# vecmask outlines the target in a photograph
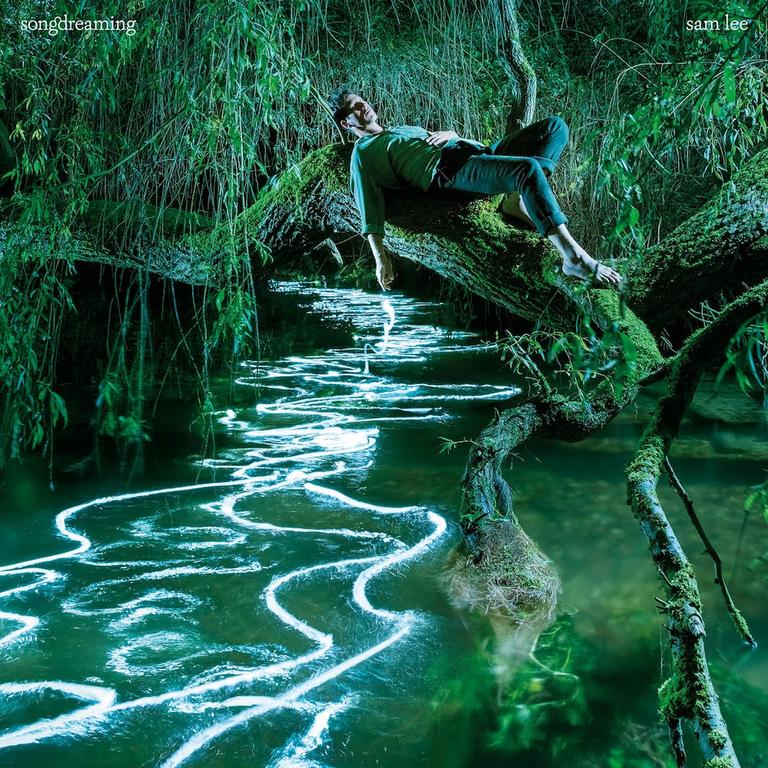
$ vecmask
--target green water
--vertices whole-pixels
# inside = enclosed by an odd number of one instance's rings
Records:
[[[141,480],[126,484],[107,473],[96,482],[58,476],[55,493],[46,490],[34,463],[13,469],[3,492],[4,539],[1,566],[0,766],[268,766],[272,768],[456,766],[660,766],[672,764],[656,711],[656,690],[664,675],[666,639],[652,599],[661,591],[642,538],[626,504],[622,473],[652,402],[644,399],[597,438],[573,446],[536,441],[522,450],[511,475],[519,517],[560,571],[563,586],[558,619],[539,639],[533,655],[520,657],[515,635],[453,608],[446,594],[444,571],[459,540],[456,519],[464,449],[439,453],[441,438],[472,439],[514,392],[496,352],[471,335],[440,327],[438,307],[395,295],[386,307],[379,295],[292,287],[324,351],[244,365],[227,409],[218,414],[216,459],[201,466],[179,428]],[[768,574],[768,531],[763,520],[741,514],[745,489],[764,480],[768,451],[760,412],[732,391],[715,404],[706,387],[697,400],[672,459],[725,563],[732,593],[761,644],[755,652],[744,649],[730,626],[711,578],[712,569],[672,493],[662,489],[663,501],[698,571],[704,595],[710,664],[742,766],[768,766],[764,724],[768,713],[766,578]]]

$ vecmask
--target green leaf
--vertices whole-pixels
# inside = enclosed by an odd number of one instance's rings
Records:
[[[732,64],[729,62],[725,67],[723,73],[723,80],[725,99],[726,103],[731,103],[735,102],[736,96],[736,84],[735,75]]]

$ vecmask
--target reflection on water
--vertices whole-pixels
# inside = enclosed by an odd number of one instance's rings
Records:
[[[44,610],[0,613],[9,629],[0,640],[21,672],[41,647],[60,657],[59,679],[13,679],[13,663],[6,668],[0,692],[6,700],[7,728],[0,736],[0,750],[32,745],[91,743],[135,733],[136,712],[153,713],[154,761],[167,768],[199,759],[210,765],[212,744],[245,724],[271,716],[284,732],[283,745],[250,745],[262,762],[277,766],[317,764],[312,755],[326,743],[329,723],[350,707],[366,707],[365,687],[355,670],[392,647],[387,666],[377,666],[374,675],[397,676],[398,646],[415,631],[428,634],[430,618],[423,610],[388,610],[370,592],[371,582],[448,545],[445,518],[422,505],[388,506],[353,497],[333,486],[349,475],[359,484],[376,462],[378,433],[384,423],[446,422],[453,402],[504,401],[519,392],[508,384],[400,382],[390,374],[402,363],[422,363],[437,356],[482,353],[475,336],[411,322],[427,306],[404,298],[381,299],[361,292],[316,291],[316,310],[341,313],[360,331],[355,348],[329,351],[321,356],[291,357],[270,365],[246,364],[237,385],[260,391],[256,407],[220,413],[220,432],[228,446],[204,464],[230,475],[226,481],[163,488],[98,498],[60,511],[54,520],[59,536],[69,544],[60,551],[3,565],[0,574],[20,582],[2,594],[18,600],[26,592],[49,596]],[[132,755],[110,760],[116,765],[134,765],[136,744]],[[45,753],[29,750],[24,760],[42,760]],[[55,638],[64,636],[66,647],[57,652]],[[60,762],[79,760],[76,748]]]
[[[660,590],[645,544],[624,502],[623,469],[651,402],[645,400],[596,438],[577,445],[533,442],[519,453],[513,481],[518,511],[527,529],[560,569],[563,585],[560,617],[543,635],[509,632],[499,620],[461,614],[448,604],[440,582],[454,543],[462,453],[439,454],[440,438],[472,438],[516,392],[491,345],[435,325],[431,303],[286,284],[308,310],[353,328],[354,347],[243,365],[230,407],[218,414],[216,459],[204,462],[212,482],[194,482],[199,463],[168,456],[166,485],[128,493],[85,490],[53,511],[45,494],[31,495],[8,516],[0,575],[0,654],[0,765],[25,766],[257,766],[305,768],[558,766],[636,768],[672,765],[656,710],[656,689],[667,672],[659,663],[665,642],[652,598]],[[764,436],[752,413],[726,425],[707,397],[695,405],[673,458],[725,563],[740,562],[729,586],[762,644],[756,652],[743,652],[726,620],[705,559],[671,493],[662,496],[702,579],[712,670],[743,766],[766,766],[763,725],[768,715],[766,588],[768,537],[761,521],[739,517],[744,490],[763,479]]]

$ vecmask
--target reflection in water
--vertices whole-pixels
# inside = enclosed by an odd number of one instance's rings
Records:
[[[46,613],[0,612],[0,644],[14,653],[0,685],[0,710],[8,727],[0,734],[0,749],[80,737],[108,739],[127,727],[122,713],[151,709],[170,722],[150,758],[168,768],[182,764],[233,728],[278,710],[288,714],[282,743],[268,752],[270,766],[317,766],[312,756],[327,740],[330,720],[355,705],[365,708],[365,688],[359,675],[340,685],[335,682],[368,660],[397,645],[429,616],[414,610],[385,610],[368,593],[373,578],[420,558],[446,541],[446,520],[432,510],[408,504],[395,507],[368,502],[338,491],[333,485],[364,476],[376,463],[380,425],[448,420],[451,403],[506,400],[520,391],[509,386],[398,381],[392,373],[405,362],[427,362],[437,354],[477,353],[480,347],[471,333],[452,333],[412,321],[429,305],[399,297],[384,300],[361,291],[310,290],[316,311],[343,315],[358,331],[356,348],[329,351],[321,356],[290,357],[272,364],[246,363],[237,384],[261,394],[256,407],[221,412],[218,423],[228,446],[204,465],[230,475],[226,481],[149,490],[95,499],[61,511],[54,520],[58,535],[71,544],[63,551],[0,566],[0,576],[19,581],[0,595],[8,600],[57,586]],[[48,652],[61,679],[29,681],[26,660],[38,654],[38,644]],[[57,638],[78,632],[80,653],[56,668]],[[230,617],[246,640],[233,641],[219,613]],[[397,657],[390,656],[390,675],[397,675]],[[384,310],[383,327],[371,327]]]

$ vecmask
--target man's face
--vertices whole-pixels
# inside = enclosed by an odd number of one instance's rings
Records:
[[[345,101],[345,107],[348,115],[341,121],[341,125],[345,128],[357,128],[363,130],[368,126],[376,123],[378,117],[376,113],[369,103],[356,94],[349,94]]]

